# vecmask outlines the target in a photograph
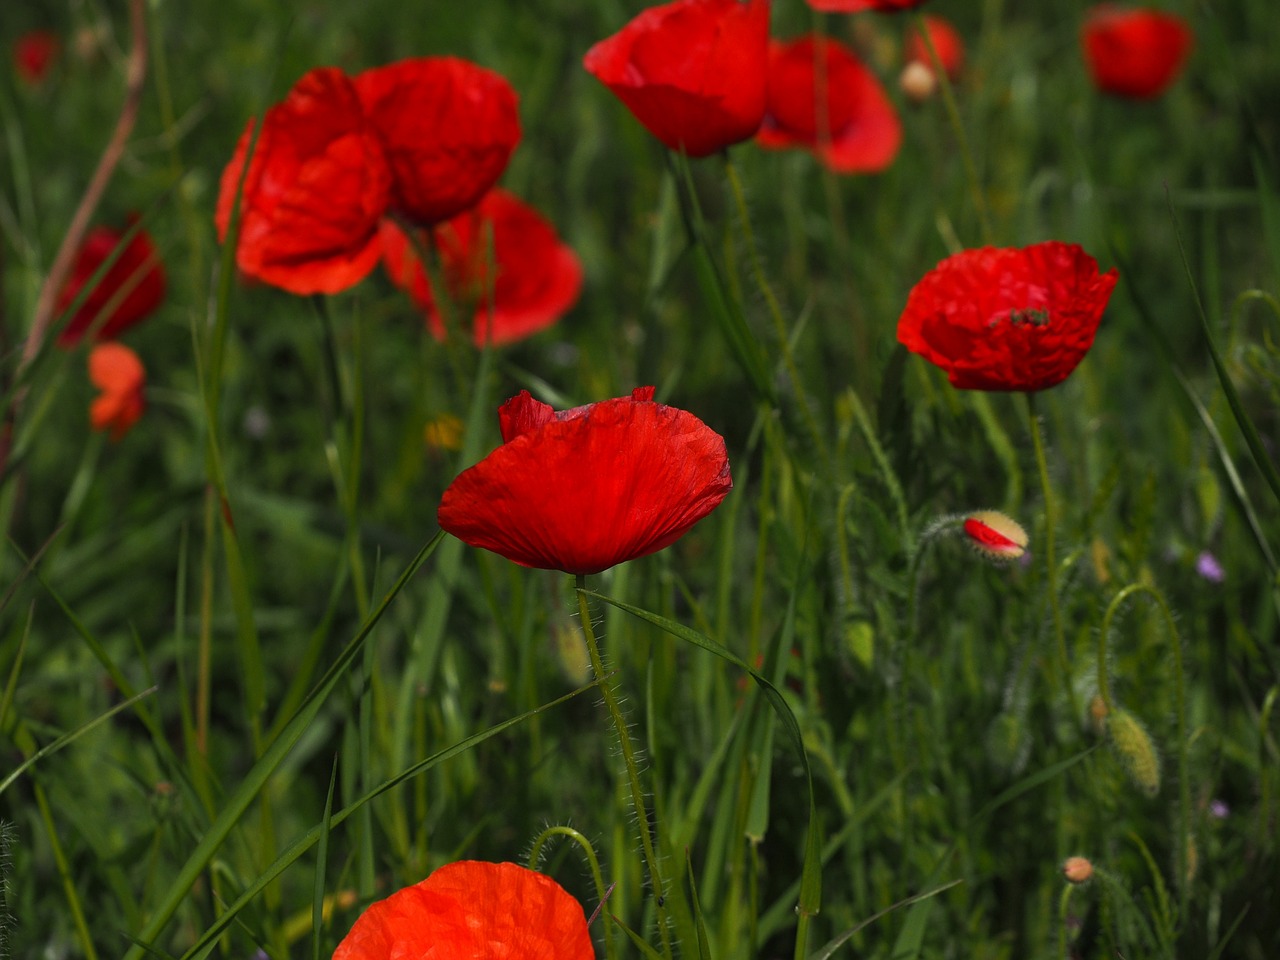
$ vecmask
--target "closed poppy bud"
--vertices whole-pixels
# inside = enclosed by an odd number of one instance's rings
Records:
[[[723,500],[732,486],[724,439],[690,413],[652,401],[653,387],[635,389],[631,395],[558,412],[523,391],[501,407],[499,418],[505,443],[457,478],[444,493],[437,515],[442,528],[467,543],[488,549],[525,566],[588,574],[658,551],[676,541]]]
[[[1175,15],[1149,9],[1124,9],[1106,3],[1090,10],[1082,29],[1081,38],[1086,64],[1095,85],[1105,93],[1133,99],[1152,99],[1163,93],[1177,77],[1194,43],[1194,36],[1186,21]]]
[[[25,33],[16,40],[13,47],[13,61],[15,69],[20,79],[29,86],[37,86],[43,81],[57,58],[61,46],[57,35],[49,31],[38,30]]]
[[[766,56],[769,24],[769,0],[678,0],[644,10],[618,33],[594,45],[584,57],[584,68],[612,91],[653,135],[672,150],[682,150],[691,157],[703,157],[750,138],[759,127],[764,113]]]
[[[1065,879],[1072,884],[1083,884],[1092,878],[1094,871],[1092,863],[1086,858],[1079,856],[1074,856],[1066,859],[1061,868]]]
[[[954,388],[996,391],[1039,391],[1056,385],[1066,379],[1088,352],[1118,276],[1114,269],[1100,275],[1097,262],[1077,245],[1051,241],[1024,248],[986,248],[963,251],[942,261],[913,287],[898,325],[898,341],[944,370]]]
[[[148,316],[163,302],[166,290],[166,275],[155,246],[145,230],[139,229],[133,233],[110,267],[101,276],[59,334],[58,345],[65,347],[75,345],[92,327],[97,339],[111,339]],[[60,313],[68,309],[102,266],[121,245],[125,231],[103,226],[91,230],[77,253],[67,279],[55,302],[55,311]]]
[[[756,142],[766,148],[802,147],[815,153],[826,166],[838,173],[875,172],[885,168],[895,159],[903,135],[897,114],[877,78],[848,48],[830,39],[809,36],[787,43],[770,44],[767,111]],[[817,57],[824,59],[821,80],[817,68]]]
[[[964,62],[964,45],[960,35],[949,21],[940,16],[924,15],[923,20],[924,27],[939,61],[952,82],[958,81]],[[909,63],[921,63],[932,72],[933,60],[918,28],[914,24],[908,29],[905,45],[904,59]]]
[[[236,262],[243,274],[297,294],[336,293],[355,285],[373,269],[379,258],[378,225],[390,197],[391,177],[381,143],[365,121],[359,99],[349,78],[335,67],[311,70],[292,89],[283,102],[267,111],[243,184]],[[220,240],[226,237],[253,130],[251,120],[221,178],[215,218]]]
[[[1017,559],[1025,553],[1028,542],[1028,536],[1024,528],[1013,519],[998,511],[977,511],[966,516],[962,526],[966,539],[974,549],[988,559],[998,563],[1002,563]]]
[[[515,91],[502,75],[459,58],[445,56],[408,59],[359,73],[354,80],[364,110],[385,148],[393,179],[391,206],[412,221],[426,225],[449,219],[476,204],[501,176],[521,135]]]
[[[891,13],[913,9],[922,5],[926,0],[806,0],[813,9],[824,12],[854,12],[873,11],[885,13]]]
[[[95,430],[110,431],[112,441],[119,441],[141,416],[145,409],[145,369],[137,356],[131,349],[117,342],[105,342],[95,346],[89,354],[88,370],[91,383],[103,392],[92,403],[90,409],[91,424]]]
[[[438,253],[450,300],[475,311],[470,329],[477,347],[488,342],[496,346],[523,339],[551,325],[578,300],[584,272],[574,251],[561,241],[549,223],[513,195],[495,187],[477,205],[431,230],[431,243]],[[446,332],[425,273],[403,231],[388,219],[382,226],[383,260],[392,281],[408,291],[425,314],[432,333],[442,340]]]
[[[582,906],[551,878],[514,864],[461,861],[440,867],[425,879],[369,906],[333,953],[333,960],[388,960],[392,958],[437,958],[443,960],[483,957],[550,960],[594,960],[594,951]]]
[[[1112,746],[1133,783],[1148,796],[1154,797],[1160,790],[1161,770],[1160,758],[1150,734],[1132,713],[1122,708],[1115,708],[1107,718],[1107,726]]]

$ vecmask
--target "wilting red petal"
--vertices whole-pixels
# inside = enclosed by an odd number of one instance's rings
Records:
[[[886,168],[897,154],[901,141],[901,126],[895,110],[877,79],[850,50],[835,41],[807,36],[788,43],[770,44],[767,113],[756,142],[768,148],[804,147],[814,152],[827,166],[838,173],[873,172]],[[825,90],[819,92],[816,57],[820,49],[825,62]],[[816,101],[820,93],[826,101],[826,117],[821,119]]]
[[[1038,391],[1062,383],[1088,352],[1118,276],[1114,269],[1100,275],[1096,261],[1077,245],[1051,241],[1024,248],[986,248],[964,251],[943,260],[913,287],[898,326],[898,339],[904,346],[945,370],[952,385],[960,389]]]
[[[150,315],[163,301],[166,290],[166,275],[155,246],[146,231],[140,229],[135,232],[111,267],[105,272],[59,334],[58,345],[66,347],[76,344],[96,322],[96,339],[110,339]],[[121,243],[125,231],[99,226],[89,233],[77,254],[68,277],[55,302],[55,311],[61,313],[70,307],[85,286]]]
[[[551,878],[511,863],[460,861],[440,867],[424,880],[369,906],[335,950],[332,960],[389,960],[428,957],[432,960],[474,960],[479,957],[506,958],[513,960],[594,960],[594,951],[581,905]]]
[[[1193,46],[1194,36],[1187,22],[1179,16],[1149,9],[1126,9],[1104,4],[1090,10],[1082,29],[1081,38],[1087,66],[1095,84],[1102,91],[1119,96],[1138,99],[1149,99],[1161,95],[1176,78]]]
[[[268,111],[244,182],[236,263],[245,274],[297,294],[335,293],[357,284],[374,268],[380,253],[377,229],[390,195],[391,178],[380,142],[367,124],[351,81],[337,68],[319,68],[303,76],[282,102]],[[215,217],[220,239],[225,239],[253,127],[252,120],[239,141],[233,158],[223,172]]]
[[[362,72],[355,77],[355,85],[367,116],[385,147],[394,180],[392,206],[411,219],[426,226],[451,218],[477,203],[502,174],[521,135],[515,92],[503,76],[457,57],[426,57],[406,60]]]
[[[520,564],[584,575],[668,547],[719,504],[732,486],[724,440],[692,414],[651,401],[652,388],[642,388],[631,395],[556,413],[524,392],[506,404],[500,416],[506,442],[478,464],[463,472],[444,493],[437,515],[442,528],[468,543],[494,551]]]
[[[752,137],[760,125],[764,109],[765,85],[765,54],[769,25],[769,0],[680,0],[643,10],[618,33],[594,45],[584,57],[584,68],[609,88],[647,129],[671,150],[683,150],[691,157],[705,156]]]
[[[497,346],[523,339],[555,323],[577,300],[583,280],[582,266],[573,250],[561,242],[552,227],[534,210],[504,190],[494,188],[477,205],[433,229],[432,238],[452,302],[474,307],[472,330],[477,347],[488,341]],[[426,315],[434,335],[442,338],[446,332],[426,276],[402,231],[392,221],[384,221],[382,231],[384,264],[394,283],[409,292]]]
[[[964,47],[962,38],[950,22],[940,16],[924,15],[923,21],[933,47],[944,70],[953,82],[959,78],[964,62]],[[917,27],[913,24],[908,27],[904,50],[904,59],[907,63],[918,62],[933,70],[933,61]]]
[[[103,392],[92,403],[90,409],[91,424],[95,430],[110,430],[112,439],[119,440],[141,416],[145,409],[145,369],[136,354],[123,344],[109,341],[96,345],[90,353],[88,362],[89,380]]]
[[[36,86],[42,82],[57,58],[61,44],[57,35],[49,31],[37,30],[22,35],[13,44],[13,59],[15,70],[22,81],[31,86]]]
[[[889,13],[912,9],[922,5],[928,0],[806,0],[813,9],[825,12],[854,12],[873,11]]]

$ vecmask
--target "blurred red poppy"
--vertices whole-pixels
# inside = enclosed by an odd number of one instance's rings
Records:
[[[768,148],[804,147],[814,152],[824,164],[837,173],[874,172],[888,167],[898,152],[902,135],[899,119],[880,83],[850,50],[835,41],[808,36],[786,43],[773,42],[770,46],[766,118],[757,137],[757,143]],[[820,47],[824,59],[823,90],[819,91],[815,57]],[[825,100],[825,118],[819,118],[818,98]]]
[[[1087,15],[1081,34],[1085,60],[1094,83],[1102,92],[1134,99],[1149,99],[1161,95],[1175,80],[1192,48],[1194,36],[1187,22],[1178,16],[1149,9],[1125,9],[1104,3],[1092,9]]]
[[[594,960],[594,950],[582,906],[551,878],[514,864],[461,861],[440,867],[425,879],[369,906],[333,953],[333,960],[388,960],[392,958],[431,958],[435,960],[469,960],[480,957],[502,957],[517,960]]]
[[[353,80],[365,113],[384,146],[393,178],[391,207],[415,222],[425,225],[443,221],[473,206],[497,182],[521,136],[516,95],[507,80],[497,73],[456,57],[426,57],[405,60],[359,73]]]
[[[378,225],[390,197],[391,176],[379,139],[366,122],[351,79],[336,68],[318,68],[304,75],[281,103],[268,110],[244,181],[236,262],[242,273],[297,294],[335,293],[355,285],[371,271],[379,258]],[[251,120],[222,175],[215,217],[220,240],[225,239],[254,124]]]
[[[119,441],[141,416],[145,409],[145,370],[140,360],[132,350],[120,343],[111,341],[95,345],[89,355],[88,364],[89,380],[103,392],[91,403],[90,416],[92,427],[100,431],[110,431],[112,441]]]
[[[806,0],[813,9],[825,12],[852,12],[873,11],[889,13],[912,9],[922,5],[928,0]]]
[[[432,229],[430,241],[438,253],[451,301],[475,308],[472,330],[477,347],[488,341],[496,346],[523,339],[555,323],[576,300],[582,286],[582,266],[573,250],[560,241],[553,228],[534,210],[506,191],[494,188],[473,208]],[[395,284],[408,291],[427,317],[433,335],[443,340],[446,331],[425,274],[404,233],[391,221],[382,222],[383,263]],[[497,273],[490,274],[491,259]]]
[[[984,248],[964,251],[943,260],[913,287],[898,325],[898,341],[946,371],[953,387],[994,391],[1039,391],[1064,381],[1088,352],[1118,276],[1115,269],[1100,275],[1097,262],[1078,245],[1050,241],[1023,248]]]
[[[43,81],[57,58],[61,44],[57,35],[49,31],[38,30],[23,34],[13,44],[13,61],[18,77],[25,83],[31,86],[39,85]]]
[[[618,33],[593,45],[584,58],[584,68],[607,86],[652,134],[671,150],[683,150],[691,157],[703,157],[750,138],[760,126],[765,106],[765,59],[769,26],[769,0],[678,0],[642,11]]]
[[[964,62],[964,45],[959,33],[949,21],[939,16],[925,15],[922,19],[939,61],[952,82],[958,81]],[[908,26],[904,49],[904,58],[907,63],[919,62],[932,71],[933,61],[916,25]]]
[[[139,229],[129,240],[117,258],[96,283],[57,337],[61,347],[72,347],[93,327],[96,339],[111,339],[151,314],[163,301],[166,290],[166,275],[155,246],[146,231]],[[125,232],[104,226],[91,230],[78,252],[67,279],[55,302],[55,312],[60,314],[71,306],[84,287],[121,244]]]
[[[652,401],[654,388],[645,386],[626,396],[559,412],[523,391],[499,410],[504,444],[459,476],[445,492],[437,513],[441,527],[466,543],[487,549],[527,566],[587,575],[659,550],[676,541],[723,500],[732,485],[724,439],[690,413]]]

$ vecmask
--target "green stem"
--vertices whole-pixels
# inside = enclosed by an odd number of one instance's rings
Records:
[[[1176,845],[1176,883],[1185,903],[1188,892],[1188,843],[1190,836],[1190,787],[1187,763],[1187,744],[1184,667],[1181,643],[1173,618],[1163,594],[1153,586],[1134,582],[1122,589],[1109,604],[1101,627],[1099,645],[1099,691],[1110,712],[1112,705],[1107,684],[1105,664],[1106,639],[1110,632],[1112,621],[1124,602],[1136,593],[1145,593],[1155,600],[1163,617],[1172,649],[1175,675],[1175,704],[1177,729],[1177,756],[1179,791],[1179,836]]]
[[[1045,523],[1045,544],[1047,587],[1055,637],[1055,644],[1061,680],[1065,687],[1073,721],[1079,717],[1074,688],[1072,683],[1070,661],[1059,600],[1055,546],[1055,507],[1048,469],[1039,417],[1036,412],[1034,392],[1026,392],[1026,396],[1030,430],[1032,435],[1034,450],[1044,501]]]
[[[994,243],[994,233],[970,143],[966,135],[948,75],[942,64],[925,23],[924,14],[917,10],[913,13],[915,27],[928,53],[947,115],[956,139],[969,184],[972,199],[979,221],[983,242],[988,245]]]
[[[639,824],[641,843],[648,870],[656,908],[657,922],[663,945],[663,955],[669,960],[673,957],[667,926],[667,913],[665,903],[665,889],[655,851],[646,802],[640,782],[638,766],[628,726],[620,708],[613,675],[605,672],[602,659],[594,633],[586,592],[585,576],[579,573],[574,580],[578,600],[580,620],[594,674],[599,681],[604,701],[615,729],[625,765],[633,803]]]
[[[616,952],[612,932],[611,914],[605,906],[609,891],[605,884],[597,855],[589,839],[576,829],[565,825],[559,825],[546,829],[536,838],[527,858],[528,869],[536,870],[544,847],[553,837],[561,836],[576,842],[581,848],[586,858],[595,884],[600,906],[599,910],[604,932],[605,952],[607,960],[616,960]]]

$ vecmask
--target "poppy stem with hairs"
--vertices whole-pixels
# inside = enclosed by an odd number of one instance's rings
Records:
[[[639,778],[639,771],[628,727],[619,705],[613,677],[605,672],[597,641],[595,637],[586,592],[585,574],[576,574],[575,589],[578,601],[580,620],[594,675],[599,681],[606,707],[614,724],[625,765],[640,832],[640,836],[656,907],[657,923],[662,940],[663,956],[669,960],[673,957],[668,934],[667,913],[665,905],[665,890],[655,850],[647,808]]]
[[[948,118],[957,140],[980,227],[984,245],[994,244],[994,233],[970,143],[965,133],[950,79],[936,48],[923,14],[917,9],[912,14],[914,27],[918,33],[928,54]]]
[[[1045,525],[1046,585],[1054,628],[1058,666],[1066,692],[1073,722],[1079,718],[1058,594],[1054,531],[1055,525],[1054,500],[1047,465],[1039,416],[1037,415],[1034,392],[1026,392],[1027,409],[1034,450],[1044,501]]]

